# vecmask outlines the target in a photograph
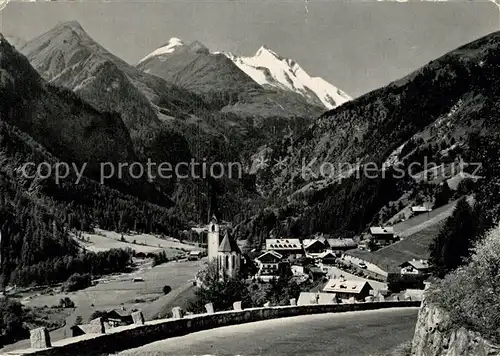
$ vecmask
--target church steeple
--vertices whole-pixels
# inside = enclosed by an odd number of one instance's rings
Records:
[[[229,253],[234,252],[238,254],[242,253],[241,252],[237,244],[234,240],[230,235],[230,233],[228,229],[226,229],[224,236],[224,237],[218,248],[218,252],[222,252]]]
[[[219,273],[221,276],[224,275],[233,278],[237,276],[240,272],[241,260],[241,252],[235,240],[231,236],[229,229],[225,229],[224,237],[218,247],[218,253],[217,264]]]

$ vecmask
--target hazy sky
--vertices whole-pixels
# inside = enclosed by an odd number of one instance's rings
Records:
[[[359,2],[307,1],[307,11],[303,0],[270,0],[264,1],[252,0],[183,1],[130,2],[71,2],[11,3],[1,12],[0,29],[6,35],[16,35],[28,40],[49,29],[61,21],[78,20],[89,34],[110,51],[131,63],[135,63],[148,53],[172,37],[178,37],[187,42],[198,39],[213,51],[223,50],[245,55],[253,55],[261,45],[265,44],[283,56],[295,59],[310,75],[323,77],[352,96],[356,96],[389,83],[450,50],[500,28],[498,12],[494,4],[487,2],[431,3]]]

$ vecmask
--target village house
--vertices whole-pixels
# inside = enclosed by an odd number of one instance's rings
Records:
[[[317,255],[325,251],[326,249],[325,242],[322,241],[318,239],[304,239],[303,242],[304,249],[306,253],[307,254],[312,256]]]
[[[258,257],[255,260],[258,270],[257,276],[261,276],[265,275],[272,276],[277,276],[278,272],[279,264],[283,257],[281,254],[275,251],[266,251]]]
[[[276,251],[284,257],[292,256],[297,258],[304,255],[304,251],[301,243],[299,239],[266,239],[266,251]]]
[[[426,275],[430,273],[431,268],[427,260],[416,260],[414,259],[409,261],[405,262],[400,265],[402,275]]]
[[[375,226],[377,227],[370,227],[370,239],[374,242],[379,246],[386,246],[394,242],[395,240],[394,229],[392,226],[388,227]]]
[[[365,298],[368,297],[373,289],[369,283],[365,281],[361,280],[347,280],[344,278],[339,278],[337,279],[331,279],[328,281],[323,289],[323,292],[331,293],[335,293],[336,296],[342,300],[347,300],[352,297],[358,301],[365,301]]]
[[[326,265],[334,265],[336,261],[337,257],[334,252],[330,251],[325,251],[317,256],[317,259],[321,264]]]

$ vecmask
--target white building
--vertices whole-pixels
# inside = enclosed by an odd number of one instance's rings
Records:
[[[282,255],[275,251],[266,251],[255,259],[256,264],[259,269],[258,276],[268,275],[271,276],[277,276],[278,274],[279,263],[280,263],[283,257]]]
[[[359,301],[364,301],[366,297],[370,295],[370,291],[374,289],[371,286],[367,281],[361,280],[347,280],[343,278],[336,279],[330,279],[327,283],[323,289],[323,292],[331,293],[335,293],[336,296],[343,300],[348,299],[352,297]]]
[[[401,269],[401,274],[403,275],[407,274],[416,275],[424,275],[430,273],[431,268],[427,260],[420,260],[412,259],[414,260],[407,261],[400,265]]]

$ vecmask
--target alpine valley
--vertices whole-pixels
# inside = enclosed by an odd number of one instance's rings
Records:
[[[235,236],[250,249],[258,247],[270,236],[306,237],[321,233],[347,238],[363,232],[369,224],[393,221],[406,207],[432,200],[442,192],[444,178],[422,180],[424,169],[402,179],[393,178],[395,168],[408,168],[409,163],[430,159],[449,170],[461,160],[483,164],[479,174],[485,183],[474,188],[488,216],[495,216],[500,205],[491,191],[498,192],[499,164],[496,154],[499,145],[500,33],[493,33],[444,55],[398,81],[354,99],[323,79],[310,76],[296,61],[283,57],[263,45],[254,56],[242,56],[210,49],[198,42],[186,43],[175,37],[145,56],[136,66],[125,62],[94,41],[76,21],[61,24],[23,45],[19,40],[15,47],[2,37],[0,43],[0,143],[1,215],[7,217],[1,231],[7,236],[8,266],[13,278],[24,268],[33,268],[60,256],[77,254],[67,230],[88,231],[97,226],[105,230],[161,233],[176,237],[189,228],[206,223],[212,214],[233,223]],[[98,169],[101,162],[158,162],[242,162],[243,177],[206,178],[135,179],[129,175],[99,182]],[[57,185],[53,177],[26,178],[22,173],[23,162],[62,162],[90,165],[79,185],[69,178]],[[363,167],[367,162],[377,163],[378,178],[356,175],[357,169],[344,168],[326,175],[322,166],[327,161],[333,168],[346,163]],[[456,196],[470,194],[463,183],[454,188]]]

